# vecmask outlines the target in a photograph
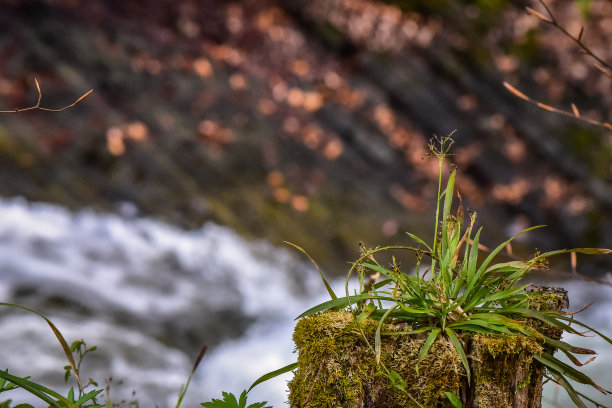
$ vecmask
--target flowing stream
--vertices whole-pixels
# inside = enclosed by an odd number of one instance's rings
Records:
[[[88,210],[71,212],[59,206],[27,202],[21,199],[0,199],[0,301],[20,303],[43,312],[56,324],[69,342],[80,338],[99,348],[85,357],[81,370],[84,379],[93,378],[104,388],[109,381],[111,400],[118,401],[138,399],[140,407],[174,407],[181,386],[186,380],[200,344],[211,345],[193,379],[183,406],[194,407],[226,390],[238,394],[261,375],[295,361],[291,336],[295,317],[308,308],[326,299],[327,295],[316,271],[294,251],[265,243],[246,241],[230,229],[209,223],[197,230],[185,231],[157,220],[138,217],[131,206],[126,205],[121,215],[102,214]],[[50,386],[66,389],[62,367],[67,364],[60,347],[46,323],[35,315],[7,307],[0,309],[0,367]],[[549,286],[563,286],[569,289],[571,309],[576,310],[593,300],[597,303],[577,317],[610,335],[612,330],[612,288],[580,281],[544,282]],[[574,342],[601,351],[596,361],[587,366],[586,372],[605,388],[612,389],[612,346],[588,337]],[[286,386],[290,373],[257,386],[248,396],[251,402],[266,400],[276,407],[285,406]],[[547,385],[544,406],[572,406],[563,393]],[[0,401],[10,398],[16,401],[43,405],[22,391],[0,394]],[[588,393],[611,406],[612,398]],[[343,282],[335,282],[336,291],[343,292]]]

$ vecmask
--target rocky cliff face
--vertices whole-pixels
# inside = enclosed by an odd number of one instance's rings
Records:
[[[0,195],[22,195],[31,200],[56,202],[71,207],[122,208],[122,203],[133,203],[141,213],[156,215],[182,225],[195,226],[212,219],[232,227],[249,237],[264,237],[276,243],[286,240],[298,243],[326,265],[344,273],[345,262],[355,256],[359,239],[370,245],[404,241],[403,230],[430,235],[437,176],[435,166],[426,159],[428,138],[457,130],[454,161],[460,169],[458,184],[465,206],[478,210],[490,245],[527,225],[548,224],[548,229],[531,234],[529,245],[544,249],[575,246],[612,246],[612,153],[609,133],[544,111],[511,95],[501,84],[505,79],[533,96],[557,107],[576,102],[584,114],[605,120],[610,104],[610,83],[552,27],[544,26],[521,9],[529,3],[439,1],[425,7],[415,2],[333,1],[257,0],[237,2],[215,1],[4,1],[0,6],[0,103],[5,110],[35,104],[34,76],[42,83],[42,106],[62,106],[93,87],[95,92],[84,103],[61,113],[31,112],[0,116]],[[585,36],[598,51],[609,37],[605,1],[593,1]],[[572,28],[582,21],[573,2],[550,2],[559,17]]]

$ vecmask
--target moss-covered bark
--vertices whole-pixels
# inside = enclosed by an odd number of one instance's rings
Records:
[[[452,346],[442,338],[433,345],[425,359],[416,366],[419,352],[427,334],[411,335],[398,334],[383,336],[381,361],[390,370],[396,371],[407,384],[406,393],[390,386],[388,378],[378,374],[374,353],[367,345],[349,311],[328,311],[300,320],[295,327],[294,339],[298,353],[298,368],[295,376],[289,384],[289,403],[292,408],[337,407],[353,408],[362,407],[414,407],[421,406],[430,408],[453,407],[444,392],[449,390],[462,398],[465,407],[494,408],[532,408],[541,407],[543,367],[532,356],[543,351],[550,352],[538,340],[521,335],[493,336],[467,333],[463,339],[469,354],[472,377],[470,385],[460,360]],[[566,294],[544,289],[532,293],[531,307],[537,310],[567,308]],[[361,323],[361,329],[372,346],[377,322],[367,319]],[[561,333],[534,321],[533,326],[549,337],[559,339]],[[385,324],[382,331],[387,333],[411,330],[404,324]]]
[[[291,407],[417,407],[409,396],[390,386],[387,377],[378,375],[374,354],[367,346],[353,320],[352,313],[345,311],[330,311],[299,320],[294,333],[294,341],[299,352],[297,373],[289,385]],[[394,370],[407,382],[409,395],[429,407],[452,407],[446,398],[444,391],[458,392],[465,373],[458,356],[450,344],[443,340],[436,341],[428,356],[416,367],[418,353],[424,341],[423,337],[399,335],[385,337],[382,353],[382,361],[389,370]],[[373,345],[377,321],[367,320],[361,324],[369,342]],[[388,324],[383,326],[383,331],[393,331],[410,330],[404,326]]]

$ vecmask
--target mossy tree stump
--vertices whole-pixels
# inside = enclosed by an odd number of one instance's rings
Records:
[[[416,366],[419,351],[428,333],[416,335],[383,335],[381,361],[390,370],[396,371],[406,382],[408,395],[390,386],[387,377],[378,374],[374,356],[364,340],[349,311],[329,311],[301,319],[296,325],[294,339],[298,353],[298,370],[289,385],[289,403],[292,408],[323,407],[363,408],[368,407],[418,407],[417,402],[426,408],[453,407],[444,392],[453,392],[462,399],[464,407],[492,408],[530,408],[541,407],[543,367],[532,356],[544,350],[541,342],[523,335],[491,336],[470,333],[462,338],[469,356],[473,380],[468,384],[464,368],[452,345],[441,337],[436,341],[425,358]],[[568,306],[567,295],[563,289],[537,288],[530,293],[530,307],[537,310],[560,310]],[[560,339],[561,332],[538,321],[532,321],[532,326],[550,338]],[[369,342],[373,345],[377,321],[368,318],[360,325]],[[383,325],[383,332],[411,330],[406,324],[390,324]]]

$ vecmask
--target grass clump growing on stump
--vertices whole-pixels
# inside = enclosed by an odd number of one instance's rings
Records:
[[[531,227],[510,238],[492,250],[482,250],[480,243],[482,227],[476,229],[476,213],[466,215],[461,204],[453,211],[456,170],[443,182],[443,169],[453,143],[451,135],[430,142],[430,150],[439,163],[439,179],[433,240],[431,244],[408,232],[414,246],[393,246],[371,249],[362,248],[362,254],[352,265],[346,277],[345,296],[337,297],[323,278],[332,299],[303,312],[296,327],[295,340],[299,353],[297,374],[290,386],[291,407],[339,406],[422,407],[453,406],[497,407],[501,406],[540,407],[542,377],[561,384],[578,407],[586,406],[584,400],[594,402],[573,388],[570,381],[589,385],[605,394],[610,393],[580,371],[552,356],[559,349],[577,366],[582,365],[575,355],[593,355],[596,351],[573,346],[560,340],[563,332],[584,335],[577,328],[584,327],[612,344],[612,340],[560,309],[567,306],[566,295],[545,288],[534,290],[519,281],[531,270],[545,268],[549,257],[566,253],[609,254],[611,249],[577,248],[538,253],[532,259],[495,263],[496,256],[517,237],[541,226]],[[384,262],[378,259],[391,251],[408,251],[415,255],[414,269],[402,270],[394,255]],[[445,363],[430,370],[432,358]],[[353,277],[357,278],[356,288],[351,286]],[[331,327],[323,328],[327,320]]]
[[[338,310],[313,315],[300,320],[295,327],[294,340],[299,353],[297,374],[289,384],[290,393],[289,402],[292,407],[329,407],[333,406],[352,407],[362,406],[364,400],[379,406],[394,407],[414,406],[407,394],[396,388],[389,388],[387,377],[375,375],[378,370],[367,346],[356,327],[351,312],[344,310]],[[406,390],[429,406],[434,406],[447,399],[442,390],[457,390],[465,373],[461,362],[450,345],[441,339],[432,346],[432,351],[417,368],[415,363],[425,339],[412,339],[407,336],[396,336],[393,341],[385,342],[382,360],[385,365],[399,374],[406,384]],[[361,329],[370,342],[374,341],[378,323],[371,318],[361,323]],[[384,330],[397,331],[410,329],[404,325],[389,324],[383,324]],[[368,390],[368,396],[363,396],[363,390]]]

